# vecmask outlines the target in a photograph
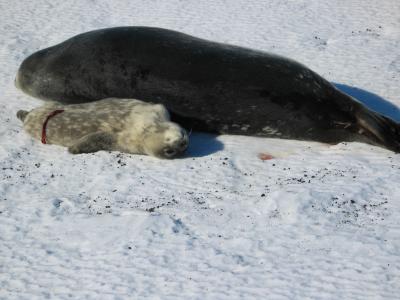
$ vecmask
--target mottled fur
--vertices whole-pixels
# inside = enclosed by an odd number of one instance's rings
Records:
[[[40,140],[43,125],[48,115],[55,110],[64,109],[62,113],[56,115],[49,120],[46,129],[46,143],[60,145],[68,147],[69,152],[76,154],[93,152],[101,150],[118,151],[137,154],[144,154],[164,158],[172,158],[180,154],[188,147],[188,137],[186,131],[177,124],[170,122],[169,113],[163,105],[147,103],[132,99],[126,99],[108,98],[97,102],[71,105],[65,105],[53,102],[27,112],[20,109],[16,116],[24,122],[24,129],[33,137]]]

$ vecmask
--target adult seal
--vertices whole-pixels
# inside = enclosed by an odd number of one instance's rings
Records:
[[[336,143],[344,141],[358,141],[382,146],[396,152],[400,151],[400,126],[386,117],[370,110],[351,97],[341,92],[320,76],[303,65],[290,59],[264,52],[205,40],[170,30],[146,27],[117,27],[83,33],[52,47],[36,52],[24,60],[18,71],[16,85],[31,96],[69,104],[94,101],[108,97],[135,98],[164,104],[171,113],[172,120],[195,130],[227,134],[241,134]]]
[[[101,150],[118,151],[135,154],[141,154],[170,159],[178,156],[184,152],[188,145],[188,136],[185,130],[177,124],[170,122],[169,113],[163,105],[148,103],[133,99],[115,99],[111,98],[89,103],[66,105],[55,103],[49,103],[29,111],[22,110],[18,111],[17,116],[24,124],[24,130],[36,139],[41,139],[43,144],[54,144],[67,147],[69,152],[73,154],[96,152]]]

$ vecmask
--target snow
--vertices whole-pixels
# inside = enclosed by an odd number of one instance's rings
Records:
[[[12,1],[0,0],[0,177],[0,299],[350,299],[397,299],[400,291],[400,156],[384,149],[357,143],[329,146],[316,143],[235,136],[214,136],[198,133],[192,134],[190,149],[184,158],[170,161],[150,157],[105,152],[72,156],[63,147],[43,145],[28,136],[15,116],[16,110],[37,107],[41,102],[17,91],[13,84],[16,71],[23,58],[37,50],[54,44],[79,33],[94,29],[122,25],[143,25],[169,28],[205,38],[277,53],[300,61],[370,106],[400,121],[400,18],[400,2],[396,0],[274,1],[76,1]],[[258,157],[259,153],[273,154],[275,159],[262,161]]]

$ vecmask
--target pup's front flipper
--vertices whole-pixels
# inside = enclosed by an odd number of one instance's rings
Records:
[[[112,134],[104,132],[96,132],[87,135],[81,138],[74,144],[68,147],[68,151],[73,154],[86,153],[96,152],[102,150],[106,150],[110,151],[113,150],[116,140]]]

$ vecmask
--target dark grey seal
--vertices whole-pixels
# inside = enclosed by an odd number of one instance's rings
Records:
[[[70,104],[94,101],[110,97],[133,98],[164,104],[171,113],[172,121],[194,130],[228,134],[251,135],[336,143],[344,141],[358,141],[382,146],[396,152],[400,151],[400,126],[388,118],[368,109],[353,98],[341,92],[320,76],[303,65],[287,58],[264,52],[208,41],[166,29],[143,27],[119,27],[92,31],[78,35],[55,46],[36,52],[24,60],[19,69],[16,80],[16,85],[33,97]]]

